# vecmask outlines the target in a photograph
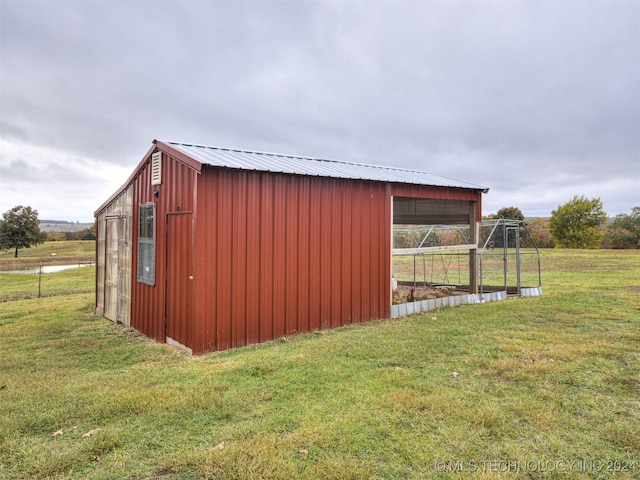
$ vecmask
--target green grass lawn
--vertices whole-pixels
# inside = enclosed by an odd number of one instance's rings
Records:
[[[12,270],[39,269],[39,265],[74,265],[91,263],[95,261],[95,241],[58,241],[49,242],[27,249],[19,250],[19,258],[14,258],[14,252],[0,252],[0,303],[5,301],[75,293],[86,293],[95,291],[95,266],[84,266],[78,270],[71,270],[53,274],[6,274]]]
[[[93,315],[93,293],[86,293],[0,302],[0,478],[162,479],[305,478],[365,479],[376,478],[640,478],[640,251],[546,251],[542,251],[543,296],[448,309],[396,320],[383,320],[274,341],[266,344],[191,358],[168,346],[157,344],[130,330]],[[0,297],[5,289],[4,276],[0,278]],[[63,273],[82,276],[81,269]]]
[[[0,303],[19,299],[38,298],[38,293],[42,297],[79,293],[93,293],[95,289],[95,265],[87,265],[77,269],[61,271],[57,273],[35,274],[8,274],[0,271]]]

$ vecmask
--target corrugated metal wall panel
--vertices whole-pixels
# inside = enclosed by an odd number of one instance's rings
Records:
[[[332,207],[332,203],[333,193],[332,188],[334,181],[330,179],[318,185],[320,202],[319,208],[320,216],[320,242],[318,254],[320,267],[319,274],[320,281],[319,282],[319,324],[320,328],[327,328],[331,326],[331,311],[332,303],[331,294],[333,284],[339,279],[333,278],[331,269],[332,261],[331,241],[336,213]],[[311,255],[315,255],[312,250]]]
[[[192,350],[194,325],[193,266],[193,218],[192,213],[176,212],[167,215],[167,243],[166,258],[167,266],[166,277],[160,276],[166,279],[166,333],[167,341],[172,340],[182,346]]]
[[[362,241],[362,231],[364,227],[363,210],[361,200],[363,184],[359,182],[352,186],[350,197],[350,201],[352,208],[352,219],[353,217],[352,232],[351,267],[350,270],[351,276],[350,295],[352,300],[351,305],[351,322],[358,322],[359,313],[362,308],[362,296],[361,289],[362,273],[361,269]]]
[[[161,245],[159,240],[160,234],[158,222],[160,210],[157,205],[156,210],[156,255],[155,286],[150,286],[139,283],[137,279],[138,244],[134,241],[132,260],[133,271],[132,276],[132,317],[131,326],[148,336],[158,341],[164,342],[163,318],[164,314],[164,290],[158,282],[158,274],[161,266],[157,253]],[[138,240],[139,230],[139,205],[143,203],[149,203],[154,201],[148,164],[140,172],[134,181],[133,221],[134,239]],[[163,257],[161,265],[165,263]],[[164,258],[164,250],[161,250]]]
[[[200,179],[196,236],[199,251],[196,255],[197,275],[196,302],[204,301],[205,307],[196,311],[205,318],[198,319],[194,353],[210,349],[220,350],[269,340],[283,335],[342,325],[388,315],[389,283],[387,266],[391,245],[380,238],[390,237],[388,195],[383,185],[373,182],[354,183],[346,180],[301,177],[253,172],[239,172],[205,168]]]
[[[352,230],[354,225],[358,220],[352,216],[352,200],[350,192],[344,192],[340,199],[341,221],[341,282],[343,294],[340,296],[341,316],[343,323],[352,323],[353,319],[352,302],[353,280],[354,279],[352,267],[353,263],[352,252]]]
[[[273,245],[274,240],[273,231],[273,181],[271,175],[263,175],[261,179],[260,211],[260,231],[256,233],[255,228],[252,233],[259,235],[260,241],[260,253],[258,258],[254,259],[260,265],[259,308],[259,322],[260,342],[265,341],[273,338],[273,304],[274,300],[273,269],[274,262],[281,259],[275,259]]]
[[[237,178],[238,188],[234,188],[231,193],[232,227],[232,243],[231,247],[232,267],[232,275],[231,284],[233,299],[231,317],[234,321],[232,327],[232,345],[242,344],[247,342],[246,319],[247,304],[255,300],[253,296],[256,292],[248,292],[246,279],[248,272],[246,255],[248,222],[247,209],[247,173],[238,171]]]
[[[284,275],[284,279],[283,283],[285,287],[284,295],[285,303],[284,307],[285,315],[285,334],[289,335],[299,331],[298,324],[299,292],[298,271],[299,249],[297,248],[300,228],[298,211],[299,205],[298,201],[300,186],[298,182],[289,182],[287,188],[284,189],[284,208],[286,225],[285,230],[284,257],[285,255]],[[283,185],[286,187],[287,183]]]
[[[271,176],[274,185],[273,198],[274,211],[273,218],[273,257],[275,261],[272,266],[273,278],[273,325],[272,338],[277,338],[283,336],[287,333],[286,328],[286,302],[292,300],[287,298],[287,291],[290,286],[286,282],[286,269],[287,259],[290,255],[287,252],[286,235],[288,226],[286,211],[287,189],[293,187],[293,182],[288,181],[285,176]],[[295,246],[291,253],[292,258],[296,256]]]
[[[362,228],[360,232],[360,265],[356,265],[355,275],[358,279],[361,300],[360,311],[356,312],[356,318],[371,319],[371,310],[372,300],[370,296],[371,268],[371,261],[369,254],[371,246],[367,241],[372,230],[371,195],[371,183],[365,183],[361,192],[361,196],[358,200],[361,208],[360,222],[362,223]]]
[[[166,261],[166,230],[167,214],[178,212],[193,212],[195,208],[193,195],[197,173],[182,163],[170,159],[167,155],[163,153],[162,183],[153,187],[151,181],[150,155],[141,166],[137,176],[132,180],[133,190],[133,238],[138,239],[139,221],[139,205],[147,203],[156,203],[156,226],[155,285],[151,286],[137,281],[137,271],[138,249],[137,240],[134,240],[132,247],[132,295],[131,326],[159,342],[165,342],[165,322],[166,290],[165,273],[167,268]],[[193,328],[193,318],[188,325],[180,325],[180,329]],[[180,296],[187,297],[187,292],[181,292]],[[154,191],[158,192],[157,197],[154,196]],[[190,333],[186,338],[193,338]]]
[[[233,333],[232,329],[233,321],[232,316],[233,292],[231,288],[234,273],[232,260],[234,255],[233,249],[242,246],[236,244],[233,237],[231,204],[233,183],[228,170],[219,173],[219,182],[216,189],[217,199],[217,237],[215,250],[217,259],[216,264],[216,269],[211,271],[215,277],[217,300],[215,313],[218,320],[218,342],[221,349],[229,348],[233,345],[232,340]]]
[[[326,202],[331,204],[331,219],[329,223],[331,228],[330,255],[330,263],[331,267],[330,276],[330,327],[336,327],[345,324],[348,318],[343,318],[342,305],[342,297],[346,290],[343,284],[344,278],[343,262],[347,261],[343,254],[342,245],[342,200],[344,188],[343,182],[336,179],[331,182],[330,198]]]
[[[251,172],[247,177],[246,193],[247,199],[247,211],[245,212],[247,229],[247,243],[244,251],[240,250],[238,254],[244,254],[247,259],[247,275],[245,279],[240,279],[246,286],[248,301],[245,321],[247,330],[246,343],[251,344],[260,342],[260,330],[259,325],[261,285],[260,278],[260,237],[259,233],[261,213],[259,207],[261,203],[260,190],[261,177]]]
[[[209,320],[216,317],[210,313],[215,312],[217,302],[216,291],[212,288],[216,280],[217,258],[215,237],[217,230],[217,196],[213,194],[205,194],[202,175],[198,177],[196,189],[198,193],[195,220],[195,246],[194,250],[195,262],[195,273],[194,298],[196,316],[195,320],[194,343],[193,349],[194,353],[218,349],[217,322]],[[212,180],[209,184],[216,184]]]
[[[297,242],[291,246],[295,249],[297,260],[296,294],[297,302],[297,331],[302,332],[307,332],[311,330],[310,321],[310,298],[311,283],[309,280],[311,277],[311,257],[306,251],[298,246],[303,245],[310,245],[311,239],[311,194],[310,179],[307,177],[301,177],[297,183],[298,189],[297,208]]]
[[[298,245],[300,255],[305,255],[309,257],[309,276],[306,282],[309,289],[309,332],[320,328],[321,324],[321,243],[322,182],[314,178],[310,183],[309,210],[310,237],[308,246]],[[302,283],[306,280],[301,279]]]

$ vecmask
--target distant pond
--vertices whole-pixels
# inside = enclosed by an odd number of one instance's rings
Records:
[[[44,265],[41,267],[32,268],[20,270],[0,271],[0,273],[23,274],[30,274],[49,273],[53,273],[69,269],[74,269],[96,264],[91,263],[89,264],[61,265]]]

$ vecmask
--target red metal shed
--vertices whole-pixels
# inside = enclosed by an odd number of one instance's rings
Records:
[[[391,302],[391,278],[392,228],[394,223],[467,223],[473,226],[481,217],[482,187],[416,171],[295,156],[155,141],[125,184],[95,212],[97,223],[97,267],[96,313],[126,324],[156,340],[176,345],[194,354],[243,346],[293,334],[389,317]]]

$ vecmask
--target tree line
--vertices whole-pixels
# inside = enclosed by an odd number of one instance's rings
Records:
[[[589,199],[583,196],[576,195],[571,200],[552,211],[550,219],[539,218],[525,222],[525,216],[518,207],[504,207],[495,214],[489,215],[484,219],[506,219],[523,221],[535,244],[540,248],[566,248],[589,249],[601,248],[620,249],[640,249],[640,207],[633,207],[630,214],[618,214],[611,223],[603,207],[602,201],[598,198]],[[3,214],[0,224],[0,251],[13,250],[16,258],[20,249],[27,248],[47,241],[66,240],[95,240],[94,226],[79,232],[59,232],[47,234],[40,229],[37,211],[28,206],[17,206]]]
[[[583,196],[576,195],[566,203],[553,210],[549,218],[538,218],[526,221],[521,211],[516,207],[506,207],[500,210],[495,214],[484,217],[488,219],[505,219],[520,220],[524,222],[530,235],[539,248],[612,249],[635,249],[640,248],[640,207],[633,207],[630,214],[619,214],[611,222],[603,207],[602,201],[598,198],[589,199]]]
[[[82,230],[74,232],[66,231],[68,232],[47,232],[46,234],[47,238],[46,241],[54,241],[77,240],[95,240],[95,228],[92,224],[92,226]]]
[[[80,232],[65,232],[47,233],[41,230],[37,211],[29,206],[18,205],[4,213],[0,222],[0,251],[14,250],[14,257],[18,257],[19,250],[40,244],[46,241],[65,240],[95,240],[95,234],[93,226]]]
[[[613,249],[640,249],[640,207],[634,207],[630,214],[619,214],[612,220],[605,214],[600,198],[588,199],[583,196],[574,196],[571,200],[552,211],[550,218],[536,218],[527,220],[520,209],[514,206],[501,208],[497,213],[484,216],[482,220],[517,220],[524,224],[529,235],[525,235],[524,230],[520,231],[521,247],[531,247],[531,239],[538,248]],[[461,243],[457,231],[442,229],[430,232],[426,239],[426,230],[403,231],[394,233],[394,248],[407,248],[416,247],[421,241],[426,246],[450,245]],[[480,228],[479,245],[489,245],[489,248],[503,248],[505,240],[501,228],[493,231],[491,224]],[[508,235],[508,247],[515,247],[515,238]]]

